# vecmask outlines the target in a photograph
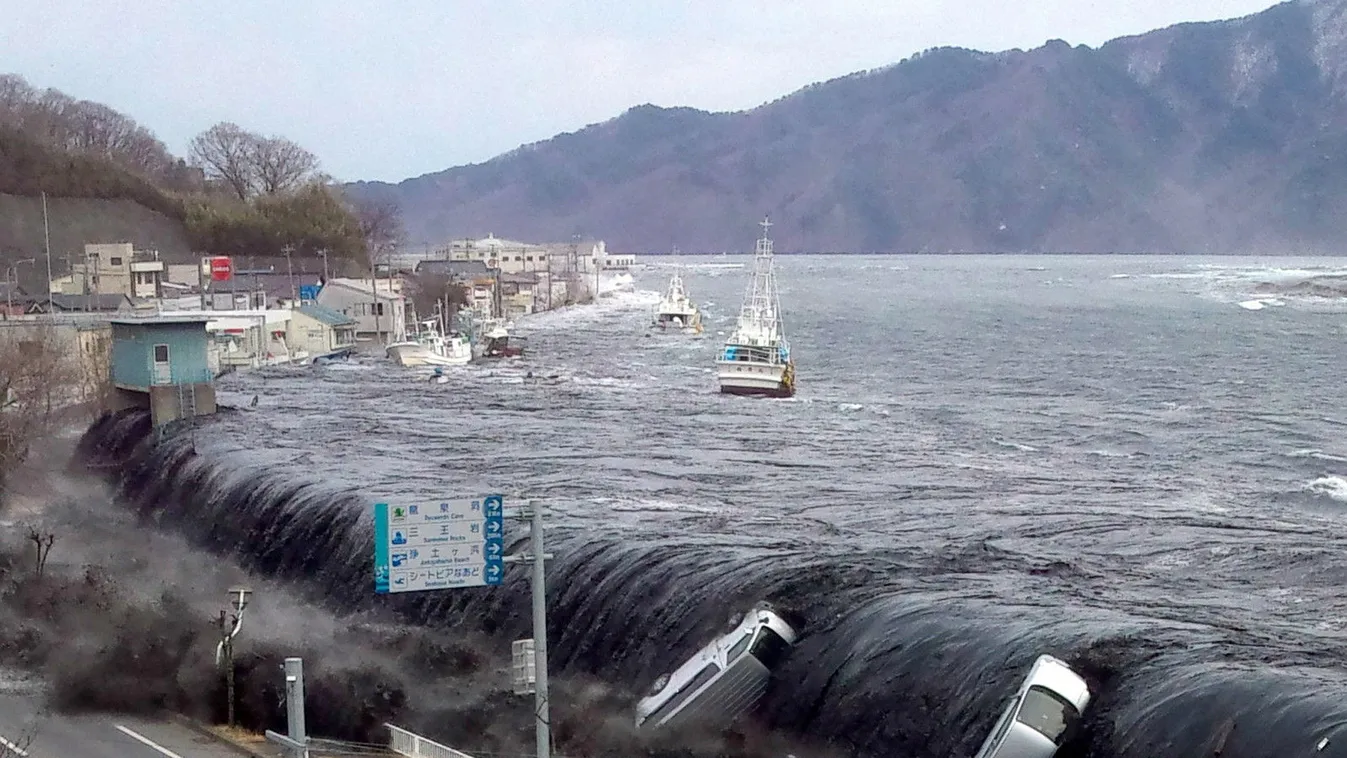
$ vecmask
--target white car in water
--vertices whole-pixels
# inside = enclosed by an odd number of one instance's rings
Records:
[[[978,752],[975,758],[1051,758],[1080,719],[1091,698],[1087,683],[1063,661],[1048,655],[1041,655],[1034,663],[1017,692],[1013,695],[993,729]]]
[[[715,639],[672,673],[663,674],[653,685],[649,695],[638,702],[636,710],[636,727],[648,729],[690,723],[727,725],[755,704],[765,692],[772,670],[788,652],[797,639],[797,632],[766,603],[760,603],[746,613],[733,630]]]

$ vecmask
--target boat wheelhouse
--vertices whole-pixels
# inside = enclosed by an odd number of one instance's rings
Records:
[[[753,263],[753,275],[744,299],[734,332],[728,338],[716,362],[720,392],[727,394],[790,398],[795,392],[795,367],[782,321],[773,266],[773,247],[767,231],[771,224],[770,219],[763,219],[763,237],[758,240]]]

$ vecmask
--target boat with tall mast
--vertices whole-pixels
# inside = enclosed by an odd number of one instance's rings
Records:
[[[681,275],[675,273],[672,277],[666,294],[656,308],[654,318],[654,326],[666,330],[689,331],[699,335],[703,330],[700,311],[685,289]]]
[[[764,235],[757,242],[753,264],[753,275],[744,299],[735,329],[729,337],[716,361],[720,391],[725,394],[752,395],[784,398],[795,395],[795,367],[782,321],[774,271],[773,244],[767,233],[771,223],[766,217],[761,223]]]
[[[465,365],[473,359],[472,348],[467,336],[455,331],[446,331],[446,310],[442,303],[436,302],[436,317],[416,322],[416,330],[406,340],[387,345],[386,354],[404,367],[417,366],[446,366]]]

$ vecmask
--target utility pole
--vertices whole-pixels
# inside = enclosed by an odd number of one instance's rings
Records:
[[[318,251],[323,260],[323,285],[325,286],[329,279],[328,257],[329,251],[325,248]]]
[[[48,300],[48,314],[50,315],[54,309],[54,301],[52,283],[51,252],[46,192],[42,192],[42,201],[44,228],[44,241],[46,257]]]
[[[305,701],[302,659],[297,657],[287,657],[284,662],[283,668],[285,675],[285,699],[287,714],[287,734],[283,735],[271,730],[265,730],[266,741],[282,746],[292,758],[307,758],[309,754],[304,711]]]
[[[377,270],[376,265],[377,253],[371,250],[370,266],[372,295],[371,309],[374,316],[374,336],[376,344],[380,337],[380,333],[379,302],[377,290]]]
[[[292,294],[292,304],[298,301],[298,296],[294,278],[292,259],[292,254],[295,248],[290,244],[286,244],[282,249],[283,253],[287,259],[287,265],[289,281]]]
[[[302,659],[297,657],[290,657],[285,659],[284,664],[286,687],[286,697],[288,736],[297,742],[303,743],[307,742],[305,722],[305,703]]]

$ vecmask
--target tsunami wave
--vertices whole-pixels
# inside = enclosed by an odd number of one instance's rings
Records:
[[[563,528],[547,547],[558,556],[550,567],[547,587],[552,668],[558,676],[590,676],[637,691],[679,662],[745,606],[763,598],[779,606],[804,632],[755,715],[755,725],[827,749],[865,757],[954,758],[973,755],[1030,661],[1044,651],[1065,659],[1090,680],[1094,698],[1083,728],[1058,756],[1111,758],[1347,756],[1347,704],[1341,696],[1345,673],[1322,653],[1267,639],[1245,639],[1239,630],[1125,616],[1095,607],[1050,604],[987,590],[957,593],[923,582],[933,568],[905,561],[903,554],[826,555],[786,543],[750,550],[587,535]],[[127,411],[100,418],[82,438],[76,460],[113,482],[122,501],[147,521],[178,531],[202,548],[231,557],[252,572],[286,582],[338,612],[382,610],[410,624],[473,628],[504,641],[529,635],[528,576],[512,566],[502,587],[378,597],[372,587],[372,527],[366,498],[322,482],[302,480],[289,471],[248,468],[196,454],[188,434],[156,440],[145,412]],[[954,574],[975,557],[956,555],[941,571]]]

